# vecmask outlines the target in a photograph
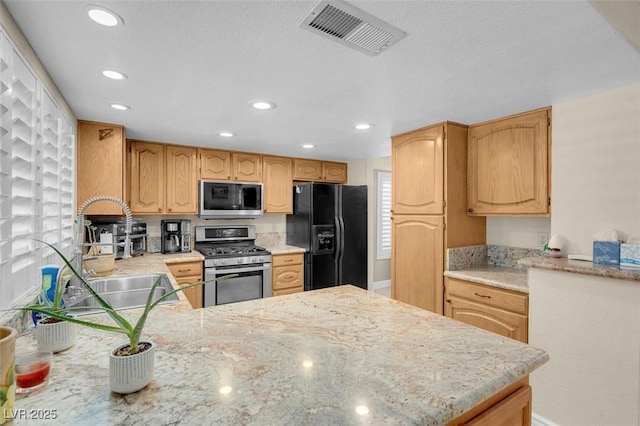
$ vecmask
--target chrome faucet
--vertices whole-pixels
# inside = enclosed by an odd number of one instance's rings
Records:
[[[131,240],[130,236],[132,223],[132,215],[129,206],[124,202],[118,198],[110,196],[96,196],[85,201],[81,206],[78,213],[77,220],[78,227],[76,237],[76,250],[75,254],[79,268],[75,269],[78,271],[82,271],[82,261],[84,241],[84,214],[87,208],[94,203],[104,201],[116,203],[118,205],[122,208],[126,216],[125,223],[125,232],[124,251],[123,258],[131,258]]]

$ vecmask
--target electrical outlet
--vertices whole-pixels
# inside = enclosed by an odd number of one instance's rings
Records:
[[[537,232],[536,246],[539,246],[541,250],[547,244],[549,240],[549,236],[548,234],[543,232],[539,232],[538,234]]]

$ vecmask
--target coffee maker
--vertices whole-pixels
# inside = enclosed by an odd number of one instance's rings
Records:
[[[191,221],[184,219],[179,219],[175,220],[161,220],[161,253],[166,253],[191,252]]]

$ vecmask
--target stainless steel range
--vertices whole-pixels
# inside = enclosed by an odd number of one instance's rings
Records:
[[[226,226],[195,226],[195,249],[205,256],[204,265],[204,279],[209,280],[231,274],[236,274],[233,278],[207,283],[203,288],[204,307],[243,301],[272,296],[271,267],[272,257],[270,252],[264,248],[255,245],[256,234],[254,225],[230,225]]]

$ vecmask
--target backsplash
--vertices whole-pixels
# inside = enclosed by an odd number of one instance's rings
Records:
[[[526,267],[518,264],[519,259],[531,257],[544,257],[543,250],[495,245],[477,245],[450,249],[447,249],[446,270],[455,270],[466,269],[485,265],[506,267],[510,267],[518,269],[526,269]]]

